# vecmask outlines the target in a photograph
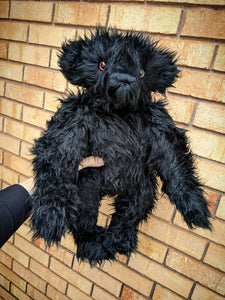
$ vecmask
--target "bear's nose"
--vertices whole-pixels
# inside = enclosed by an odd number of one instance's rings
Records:
[[[136,78],[133,76],[129,74],[125,73],[114,73],[111,78],[112,80],[116,80],[114,81],[118,83],[117,84],[121,83],[126,84],[131,84],[135,82],[136,82]]]

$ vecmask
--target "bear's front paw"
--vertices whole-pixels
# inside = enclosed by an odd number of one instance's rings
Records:
[[[33,238],[38,238],[40,237],[44,239],[46,243],[50,246],[51,244],[60,242],[62,236],[64,236],[67,228],[66,219],[65,208],[54,207],[45,205],[38,208],[33,214],[31,218],[31,225],[34,232]]]
[[[208,210],[202,210],[192,209],[194,210],[190,210],[184,215],[184,219],[187,224],[190,228],[196,227],[200,227],[202,228],[211,230],[211,224],[209,220],[210,214]]]

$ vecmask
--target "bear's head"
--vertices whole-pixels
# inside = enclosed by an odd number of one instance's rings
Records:
[[[167,88],[172,86],[179,73],[176,63],[175,53],[161,47],[151,39],[140,34],[136,34],[132,32],[120,33],[115,29],[105,29],[97,28],[95,32],[91,32],[90,38],[86,37],[78,40],[65,42],[59,55],[59,65],[62,72],[69,82],[87,89],[92,89],[98,96],[106,101],[112,102],[117,108],[129,104],[138,104],[138,100],[142,97],[151,92],[157,92],[164,94]]]

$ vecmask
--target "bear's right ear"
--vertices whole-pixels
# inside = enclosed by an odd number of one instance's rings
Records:
[[[78,69],[79,62],[81,61],[82,49],[82,40],[78,40],[80,41],[67,41],[63,43],[62,48],[59,53],[58,55],[59,59],[58,64],[62,73],[69,82],[75,85],[81,85],[81,74]]]

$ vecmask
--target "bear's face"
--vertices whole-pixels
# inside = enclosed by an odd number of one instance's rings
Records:
[[[67,79],[73,84],[81,86],[87,89],[93,89],[98,96],[114,103],[117,108],[126,104],[137,104],[139,98],[151,92],[157,92],[164,93],[167,87],[171,87],[179,72],[176,65],[175,54],[157,46],[157,42],[153,42],[151,39],[145,38],[140,34],[136,34],[129,32],[122,34],[113,29],[107,30],[97,29],[96,32],[91,34],[91,38],[80,39],[77,41],[70,41],[63,44],[59,62],[61,70]]]

